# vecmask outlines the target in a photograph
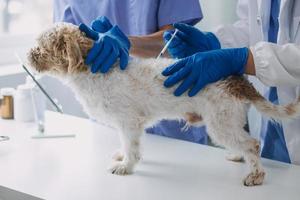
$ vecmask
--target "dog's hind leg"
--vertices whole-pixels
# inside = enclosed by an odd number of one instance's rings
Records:
[[[246,113],[236,105],[234,108],[219,108],[211,112],[210,115],[205,118],[206,126],[208,133],[214,142],[218,144],[222,145],[230,151],[235,152],[243,156],[251,171],[244,180],[244,185],[248,186],[259,185],[263,182],[265,174],[260,162],[260,149],[259,142],[253,138],[243,129],[246,119],[245,120]]]
[[[140,123],[140,125],[134,124],[127,124],[123,123],[122,126],[120,134],[121,145],[121,150],[116,153],[114,157],[114,160],[112,164],[109,169],[113,174],[124,175],[132,173],[133,170],[135,165],[140,159],[140,137],[143,132],[143,127]]]
[[[244,156],[244,158],[249,167],[251,171],[244,180],[244,185],[246,186],[261,185],[264,179],[265,173],[261,165],[259,156],[260,150],[259,142],[253,138],[250,137],[247,132],[242,129],[239,130],[232,127],[228,129],[230,127],[220,127],[220,123],[218,126],[222,129],[222,133],[219,133],[220,129],[219,130],[214,127],[213,128],[211,124],[207,124],[207,129],[209,134],[215,142],[222,145],[226,148],[234,152],[237,152]]]
[[[244,157],[249,166],[251,170],[251,171],[246,177],[244,180],[244,185],[246,186],[261,185],[263,182],[265,175],[265,173],[260,162],[260,145],[258,141],[256,139],[252,138],[247,138],[247,140],[240,144],[240,147],[243,151]]]

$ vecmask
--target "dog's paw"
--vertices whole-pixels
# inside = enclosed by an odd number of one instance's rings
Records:
[[[247,186],[261,185],[263,182],[265,176],[265,172],[263,171],[259,171],[255,172],[251,172],[244,180],[244,185]]]
[[[124,154],[121,150],[117,150],[112,156],[112,159],[116,161],[123,161],[124,159]],[[138,151],[137,153],[133,153],[132,156],[133,156],[133,160],[137,161],[141,160],[141,155]]]
[[[116,161],[122,161],[124,157],[124,153],[120,150],[118,150],[112,155],[112,159]]]
[[[130,165],[126,164],[123,162],[115,162],[109,167],[109,171],[113,174],[120,175],[124,175],[131,174],[132,172],[132,167]]]
[[[226,159],[230,161],[237,162],[243,162],[244,161],[243,156],[230,153],[226,155]]]

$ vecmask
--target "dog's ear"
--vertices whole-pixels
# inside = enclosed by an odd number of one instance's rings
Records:
[[[74,38],[69,35],[64,35],[64,41],[66,45],[66,50],[68,62],[68,70],[67,68],[68,73],[73,73],[79,71],[81,71],[84,64],[82,55],[81,50],[78,43]]]
[[[31,48],[30,50],[27,54],[27,59],[28,61],[31,66],[32,67],[39,72],[47,71],[48,70],[47,63],[45,60],[45,56],[43,56],[41,52],[39,47],[33,47],[35,48]]]

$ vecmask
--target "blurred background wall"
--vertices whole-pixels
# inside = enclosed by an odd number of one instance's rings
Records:
[[[223,24],[230,24],[234,22],[237,18],[236,13],[236,8],[237,0],[200,0],[200,3],[204,17],[202,21],[195,26],[199,27],[202,30],[208,31],[212,31],[216,26]]]

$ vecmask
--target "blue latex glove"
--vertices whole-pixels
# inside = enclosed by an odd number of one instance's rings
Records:
[[[118,26],[113,26],[111,29],[104,33],[100,33],[93,30],[84,24],[80,24],[79,27],[80,30],[86,33],[87,36],[95,41],[93,46],[88,53],[85,63],[88,65],[91,65],[91,69],[92,73],[96,73],[100,70],[101,73],[106,73],[112,66],[116,62],[119,57],[120,59],[120,67],[123,71],[125,69],[128,63],[130,44],[130,42],[126,35],[120,30]]]
[[[188,96],[192,97],[197,94],[200,90],[208,84],[215,82],[219,80],[227,77],[231,75],[242,75],[245,69],[244,69],[247,62],[249,52],[248,48],[235,48],[231,49],[221,49],[204,52],[200,52],[193,55],[189,57],[184,58],[166,68],[162,73],[165,76],[169,76],[164,83],[164,87],[170,87],[179,82],[183,80],[179,87],[175,90],[174,95],[179,96],[189,89]]]
[[[196,28],[192,26],[182,23],[175,23],[174,28],[178,29],[178,31],[176,35],[172,41],[171,42],[168,48],[168,51],[171,56],[175,58],[182,58],[193,55],[194,54],[198,52],[202,52],[211,50],[220,49],[220,43],[216,36],[213,33],[209,32],[203,32]],[[174,30],[172,31],[165,31],[163,36],[166,43],[167,42],[168,42],[174,32]]]
[[[108,18],[104,16],[101,16],[99,17],[95,20],[92,21],[91,26],[93,30],[98,32],[100,33],[104,33],[108,31],[113,27]]]

